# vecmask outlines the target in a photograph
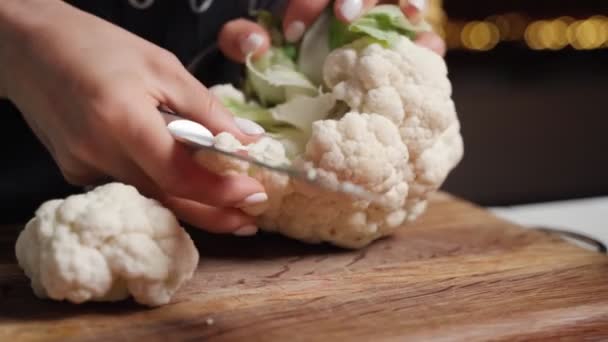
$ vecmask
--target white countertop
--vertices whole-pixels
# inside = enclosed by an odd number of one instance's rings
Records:
[[[594,198],[580,199],[521,205],[505,207],[490,207],[488,209],[498,216],[524,226],[545,226],[551,228],[566,230],[582,234],[600,241],[608,246],[608,197],[596,197]]]

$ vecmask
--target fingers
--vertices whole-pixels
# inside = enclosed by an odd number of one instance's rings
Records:
[[[334,12],[337,18],[344,22],[351,22],[359,17],[368,10],[373,7],[378,3],[378,0],[336,0],[334,4]]]
[[[182,198],[170,196],[162,192],[150,177],[140,168],[126,157],[119,157],[114,159],[109,163],[105,163],[104,167],[113,178],[127,184],[134,186],[145,196],[156,198],[173,211],[178,218],[194,226],[213,233],[234,233],[237,235],[252,235],[256,233],[257,229],[254,224],[254,218],[237,209],[227,208],[219,208],[210,206]]]
[[[284,17],[283,24],[283,28],[285,39],[289,42],[296,42],[301,38],[306,30],[317,18],[329,4],[331,0],[291,0],[288,4]]]
[[[437,53],[441,56],[444,56],[446,52],[446,47],[445,43],[442,38],[435,33],[431,32],[424,32],[419,34],[416,38],[415,42],[420,45],[428,48]]]
[[[158,80],[152,80],[155,87],[154,96],[154,101],[157,101],[156,105],[163,105],[174,111],[181,116],[200,123],[206,127],[215,134],[226,132],[230,133],[243,143],[247,144],[258,140],[264,132],[263,128],[250,120],[236,119],[207,88],[200,83],[193,75],[188,72],[175,56],[167,52],[166,54],[158,53],[154,64],[160,77]]]
[[[260,25],[245,19],[236,19],[225,24],[220,32],[218,39],[218,44],[220,49],[227,57],[236,62],[244,63],[247,54],[255,51],[254,58],[259,56],[265,52],[268,48],[270,43],[270,38],[267,32]]]
[[[423,18],[424,12],[426,8],[426,0],[399,0],[400,6],[404,14],[411,20],[415,22],[419,21]]]
[[[258,230],[255,225],[254,218],[245,214],[241,211],[237,209],[227,208],[220,208],[209,206],[181,198],[173,197],[167,197],[162,202],[167,206],[182,220],[189,224],[209,232],[216,233],[230,233],[241,236],[254,235]]]
[[[121,148],[125,150],[128,157],[151,178],[154,184],[164,193],[193,200],[210,205],[225,207],[235,207],[243,204],[250,195],[264,192],[263,186],[254,179],[244,176],[223,177],[209,172],[196,164],[192,157],[191,152],[183,145],[179,143],[169,134],[164,121],[159,115],[155,114],[156,108],[151,106],[132,109],[130,113],[126,113],[122,116],[123,120],[117,125],[115,135],[119,138]]]

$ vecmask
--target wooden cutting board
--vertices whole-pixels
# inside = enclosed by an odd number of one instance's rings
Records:
[[[18,228],[5,228],[0,235],[0,341],[54,340],[145,341],[170,340],[219,341],[397,341],[554,340],[559,337],[573,339],[608,340],[608,257],[583,249],[541,232],[525,230],[496,218],[480,208],[443,194],[438,194],[421,220],[391,237],[358,251],[346,251],[331,247],[305,245],[276,236],[245,238],[221,237],[194,233],[202,259],[194,279],[179,291],[171,304],[155,309],[142,308],[132,302],[76,305],[36,299],[33,295],[27,280],[15,264],[13,250]]]

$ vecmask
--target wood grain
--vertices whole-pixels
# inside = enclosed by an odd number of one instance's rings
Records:
[[[312,246],[270,235],[248,238],[212,236],[193,231],[202,259],[194,279],[183,287],[170,305],[154,309],[141,308],[132,302],[74,305],[37,299],[33,296],[27,280],[15,264],[13,248],[18,228],[6,228],[0,236],[0,341],[73,340],[108,341],[156,340],[237,341],[401,341],[422,340],[453,341],[582,340],[608,340],[608,257],[585,250],[540,232],[525,230],[496,218],[479,208],[444,194],[438,194],[424,217],[392,238],[383,239],[363,250],[347,251],[324,245]]]

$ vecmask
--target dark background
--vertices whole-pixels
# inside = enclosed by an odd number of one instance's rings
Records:
[[[480,52],[461,49],[450,50],[446,57],[453,86],[453,96],[462,124],[462,132],[465,143],[465,157],[449,177],[444,186],[445,190],[484,205],[501,205],[602,195],[608,194],[608,118],[606,107],[608,96],[608,49],[576,50],[570,47],[555,51],[538,51],[527,48],[525,41],[500,43],[492,50]],[[576,18],[585,18],[595,15],[608,15],[608,1],[492,1],[470,0],[466,1],[446,0],[444,7],[450,20],[483,20],[488,16],[514,11],[521,12],[535,19],[549,19],[566,15]]]

